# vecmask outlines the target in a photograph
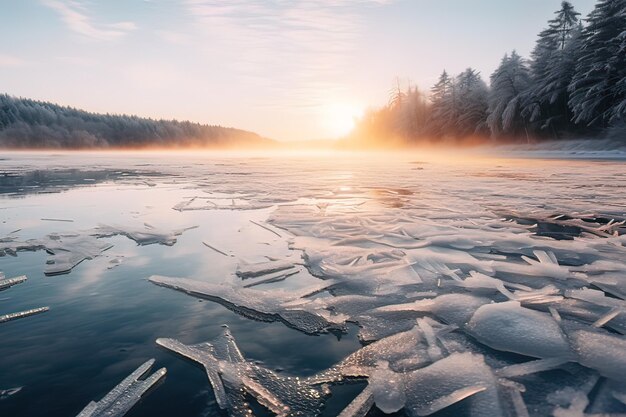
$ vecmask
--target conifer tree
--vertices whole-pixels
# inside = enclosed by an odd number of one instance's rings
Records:
[[[524,60],[514,50],[510,56],[504,55],[500,65],[491,76],[491,88],[489,94],[489,114],[487,121],[493,136],[497,137],[505,135],[512,136],[521,134],[527,137],[526,122],[522,114],[522,101],[530,85],[530,75]]]
[[[626,75],[626,57],[624,53],[624,32],[626,32],[626,0],[599,0],[594,9],[587,18],[588,25],[584,27],[581,38],[582,46],[575,73],[568,90],[570,94],[569,103],[575,122],[590,127],[605,128],[624,119],[624,100],[626,96],[623,86]]]

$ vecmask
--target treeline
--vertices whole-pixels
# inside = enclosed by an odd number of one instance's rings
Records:
[[[268,145],[271,141],[251,132],[218,126],[203,125],[197,123],[150,119],[124,115],[97,114],[45,102],[0,95],[0,148],[65,148],[72,149],[95,148],[171,147],[199,146],[204,147],[253,146]]]
[[[524,59],[514,51],[504,56],[498,68],[491,74],[489,87],[476,70],[470,68],[453,77],[444,70],[428,95],[412,86],[402,90],[399,84],[392,92],[388,105],[380,109],[369,111],[358,124],[352,135],[353,139],[361,141],[395,138],[405,141],[423,141],[464,140],[489,137],[499,141],[523,141],[583,137],[613,137],[626,143],[626,0],[599,0],[584,23],[570,2],[563,1],[560,9],[539,36],[535,47],[529,60]]]

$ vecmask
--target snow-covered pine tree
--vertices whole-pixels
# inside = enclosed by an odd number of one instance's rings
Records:
[[[431,89],[430,101],[431,101],[430,115],[428,123],[428,130],[431,135],[435,137],[440,137],[446,135],[446,127],[452,125],[455,121],[447,119],[450,115],[446,107],[450,105],[453,92],[453,80],[444,69],[437,82]]]
[[[623,122],[626,93],[623,86],[626,75],[626,55],[624,55],[624,32],[626,32],[626,0],[599,0],[594,9],[589,15],[582,34],[582,46],[575,73],[568,90],[570,94],[569,104],[573,113],[574,121],[589,127],[604,128],[614,124]]]
[[[405,115],[404,118],[407,121],[406,130],[407,135],[412,139],[423,137],[426,135],[426,129],[428,117],[428,106],[424,97],[420,90],[415,86],[409,86],[406,96],[405,103],[403,111]]]
[[[461,138],[473,135],[479,135],[486,134],[488,130],[486,122],[488,106],[488,89],[486,84],[482,79],[479,72],[471,68],[467,68],[466,70],[457,76],[453,92],[456,96],[457,106],[458,111],[454,129],[456,136]]]
[[[565,49],[567,42],[571,36],[572,30],[578,25],[580,13],[576,12],[572,4],[567,1],[562,1],[560,10],[556,12],[555,11],[556,17],[549,21],[549,29],[556,40],[556,45],[558,50],[561,50]]]
[[[408,94],[410,94],[410,86],[408,92],[403,91],[400,84],[400,79],[396,78],[396,84],[390,91],[390,96],[388,106],[389,114],[391,118],[392,132],[402,138],[407,139],[410,135],[410,129],[409,127],[411,123],[410,116],[407,110],[408,106]]]
[[[491,88],[489,94],[489,103],[487,123],[494,137],[523,135],[527,135],[526,122],[522,114],[522,101],[531,83],[529,71],[523,59],[514,50],[510,56],[505,55],[498,67],[491,76]]]
[[[563,0],[560,11],[555,12],[556,17],[548,22],[549,26],[540,33],[535,47],[532,53],[532,59],[530,65],[531,83],[521,102],[523,115],[530,121],[535,131],[540,132],[549,132],[554,136],[558,136],[558,131],[570,129],[571,113],[568,106],[568,87],[574,74],[575,63],[580,45],[580,31],[579,14],[569,2]]]
[[[622,125],[626,125],[626,79],[622,71],[622,76],[620,80],[616,83],[616,96],[622,99],[616,105],[613,112],[614,114],[614,119],[620,119],[616,121],[621,123]],[[620,41],[620,48],[618,55],[622,57],[626,57],[626,30],[623,30],[619,37]],[[626,8],[622,12],[624,21],[626,19]],[[624,65],[623,61],[621,65]],[[626,134],[626,129],[624,129],[624,130]],[[626,142],[626,137],[624,139]]]

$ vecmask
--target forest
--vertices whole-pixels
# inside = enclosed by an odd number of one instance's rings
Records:
[[[238,129],[180,121],[157,120],[125,115],[98,114],[45,102],[0,95],[0,148],[66,148],[70,149],[99,148],[173,147],[222,147],[245,146],[266,146],[273,142],[254,133]]]
[[[390,94],[389,103],[384,107],[368,111],[349,138],[360,143],[382,144],[396,141],[400,143],[449,142],[480,140],[488,139],[495,142],[532,142],[545,140],[583,138],[608,138],[626,144],[626,0],[600,0],[586,19],[582,19],[570,2],[563,1],[560,8],[539,34],[529,60],[514,51],[505,54],[497,68],[490,76],[488,85],[477,71],[470,67],[458,75],[452,75],[444,70],[428,95],[413,85],[403,89],[398,79]]]

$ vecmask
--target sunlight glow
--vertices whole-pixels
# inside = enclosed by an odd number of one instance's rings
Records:
[[[351,132],[354,127],[356,122],[363,114],[363,109],[356,105],[345,103],[338,102],[327,105],[323,109],[323,113],[324,129],[333,137],[339,137],[344,136]]]

